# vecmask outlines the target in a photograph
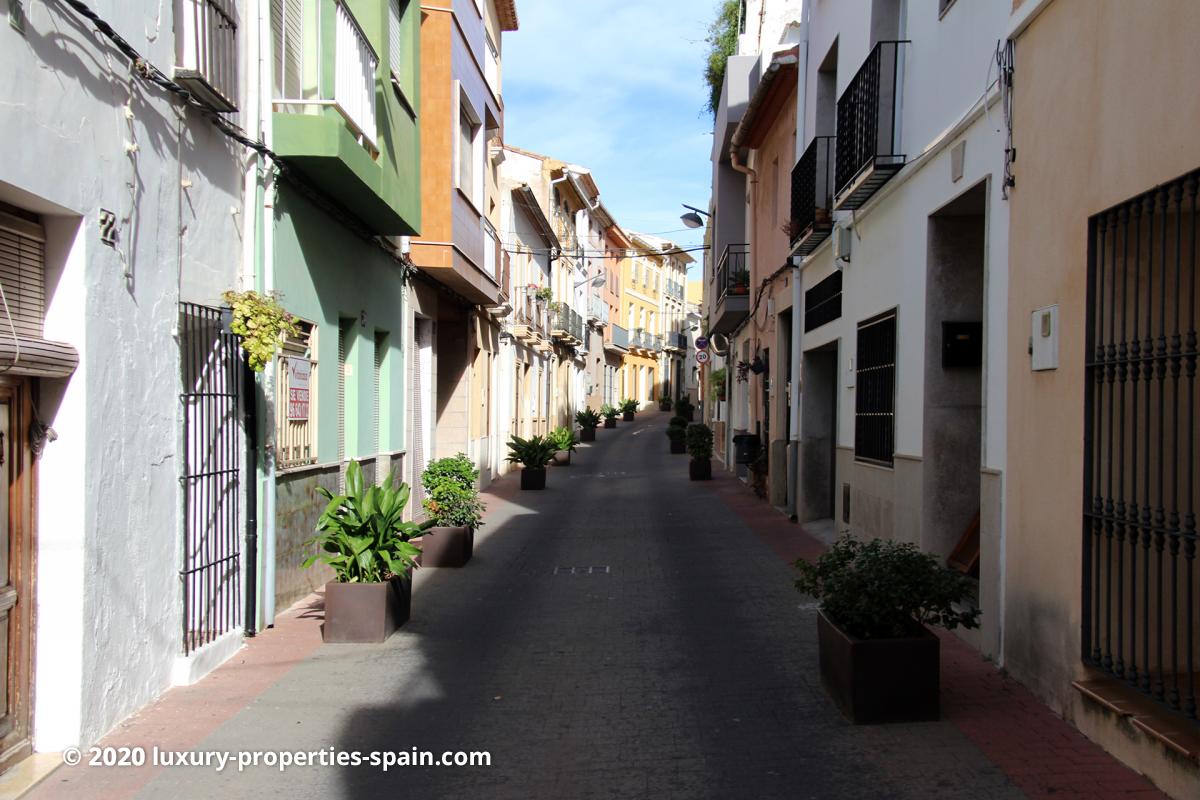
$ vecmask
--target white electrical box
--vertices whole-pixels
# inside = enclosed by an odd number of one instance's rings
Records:
[[[839,265],[850,262],[851,250],[852,233],[850,228],[842,225],[837,225],[833,228],[832,237],[832,251],[834,259]]]
[[[1037,309],[1032,313],[1031,324],[1031,367],[1033,371],[1056,370],[1059,365],[1059,308],[1057,304]]]

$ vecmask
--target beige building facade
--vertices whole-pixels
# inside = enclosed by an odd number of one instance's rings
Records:
[[[1195,519],[1197,443],[1195,383],[1197,294],[1196,218],[1200,140],[1194,130],[1200,107],[1193,77],[1200,72],[1200,5],[1182,0],[1151,3],[1025,0],[1014,4],[1017,86],[1012,114],[1015,184],[1011,191],[1008,405],[1009,411],[1004,633],[1005,667],[1080,729],[1175,797],[1200,797],[1196,703],[1200,649]]]

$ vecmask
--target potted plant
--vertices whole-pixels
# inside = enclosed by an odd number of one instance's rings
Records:
[[[717,402],[726,400],[726,389],[727,371],[725,367],[714,370],[709,374],[709,379],[710,395],[713,401]]]
[[[659,401],[659,405],[660,411],[667,412],[671,410],[672,406],[670,398],[664,395]]]
[[[909,543],[877,539],[861,542],[848,536],[840,539],[813,564],[798,560],[796,588],[821,602],[817,622],[821,681],[844,715],[855,723],[938,719],[939,715],[939,640],[925,625],[976,628],[980,610],[959,608],[971,596],[971,581],[966,576],[944,569],[935,558]]]
[[[628,422],[635,420],[635,414],[638,409],[638,401],[627,398],[622,400],[619,407],[622,414],[622,420]]]
[[[676,416],[684,418],[689,423],[693,421],[694,407],[688,398],[680,398],[674,402],[674,411]]]
[[[596,429],[599,425],[601,420],[601,416],[589,406],[582,410],[576,412],[575,419],[580,426],[580,440],[584,442],[593,442],[596,438]]]
[[[689,469],[689,476],[691,480],[710,480],[712,475],[711,462],[713,447],[713,434],[710,428],[703,424],[694,423],[687,426],[685,434],[686,449],[690,456]]]
[[[509,452],[507,460],[512,463],[520,463],[523,467],[521,474],[521,490],[544,490],[546,483],[546,467],[554,457],[557,447],[547,438],[535,435],[527,440],[513,435],[508,444]]]
[[[552,298],[552,290],[548,287],[543,287],[536,290],[535,297],[537,301],[548,303]]]
[[[728,294],[737,295],[744,295],[749,293],[749,284],[750,278],[749,271],[745,269],[731,271],[729,279]]]
[[[553,430],[547,438],[556,449],[552,463],[556,466],[569,466],[572,452],[576,449],[577,441],[574,431],[566,427],[560,427]]]
[[[686,452],[686,447],[685,443],[686,435],[687,420],[678,416],[674,416],[669,422],[667,429],[666,434],[670,442],[670,453],[675,454],[681,454]]]
[[[601,413],[604,418],[604,428],[613,428],[617,427],[617,417],[620,412],[610,404],[604,404],[601,409]]]
[[[454,456],[431,461],[422,474],[421,480],[425,495],[422,503],[428,517],[422,528],[420,566],[425,567],[463,567],[473,555],[474,531],[482,525],[483,506],[476,488],[479,472],[466,454],[460,453]]]
[[[401,520],[410,495],[408,484],[396,484],[392,473],[381,486],[365,486],[360,465],[352,461],[346,470],[346,494],[334,494],[321,486],[316,490],[329,501],[319,519],[316,536],[305,545],[319,547],[321,551],[304,560],[303,567],[307,568],[319,561],[333,568],[335,579],[325,584],[325,618],[323,636],[325,642],[382,642],[409,618],[411,606],[411,569],[421,551],[412,541],[420,532],[419,525]]]

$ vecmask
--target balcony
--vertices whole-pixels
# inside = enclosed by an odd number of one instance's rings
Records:
[[[905,164],[906,156],[900,152],[900,124],[899,113],[906,41],[881,41],[875,47],[838,100],[837,107],[836,187],[833,209],[850,210],[859,208]]]
[[[609,324],[610,318],[610,309],[607,303],[600,297],[593,296],[589,298],[589,308],[588,323],[598,328],[603,328]]]
[[[573,347],[578,347],[584,343],[582,318],[578,313],[564,304],[559,304],[552,314],[553,318],[550,331],[552,338],[562,344]]]
[[[658,336],[642,329],[635,329],[630,335],[630,349],[644,356],[651,356],[661,351],[663,347],[662,343],[662,339]]]
[[[544,302],[538,301],[531,292],[520,291],[513,300],[514,310],[511,331],[514,338],[531,346],[539,346],[546,345],[550,329],[549,313]]]
[[[272,48],[275,54],[273,112],[273,148],[287,164],[320,185],[330,197],[360,219],[376,235],[415,235],[420,212],[419,197],[398,175],[418,166],[416,147],[395,147],[385,154],[381,152],[377,122],[377,99],[393,94],[379,92],[379,54],[343,0],[317,0],[319,13],[328,14],[333,24],[310,32],[301,19],[287,16],[295,11],[291,4],[281,4],[271,12],[285,19],[272,18]],[[407,140],[403,127],[410,127],[415,132],[416,121],[392,120],[389,140],[401,146]]]
[[[749,271],[749,246],[745,244],[730,244],[723,250],[714,273],[714,294],[716,298],[710,316],[710,333],[729,333],[748,316],[749,310],[750,276]]]
[[[688,338],[686,334],[681,332],[668,332],[665,338],[664,349],[677,353],[685,353],[688,348]]]
[[[604,345],[606,351],[618,354],[623,354],[628,352],[630,348],[630,337],[627,329],[619,325],[613,324],[610,329],[611,333],[610,339]]]
[[[832,229],[833,185],[835,162],[835,137],[816,137],[796,164],[792,172],[791,185],[791,247],[795,255],[808,256],[824,241],[828,238]]]
[[[238,57],[238,28],[235,4],[230,0],[184,0],[180,34],[179,66],[174,71],[175,80],[206,103],[221,112],[237,111]]]

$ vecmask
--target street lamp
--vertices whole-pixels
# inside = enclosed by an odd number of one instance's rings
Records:
[[[573,288],[578,288],[586,283],[590,283],[592,287],[598,288],[604,285],[606,281],[606,276],[602,273],[594,277],[584,279],[575,283]]]
[[[689,213],[682,214],[680,218],[686,227],[693,229],[699,228],[704,226],[704,222],[700,215],[711,218],[711,214],[698,208],[685,204],[681,204],[684,208],[689,209]]]

